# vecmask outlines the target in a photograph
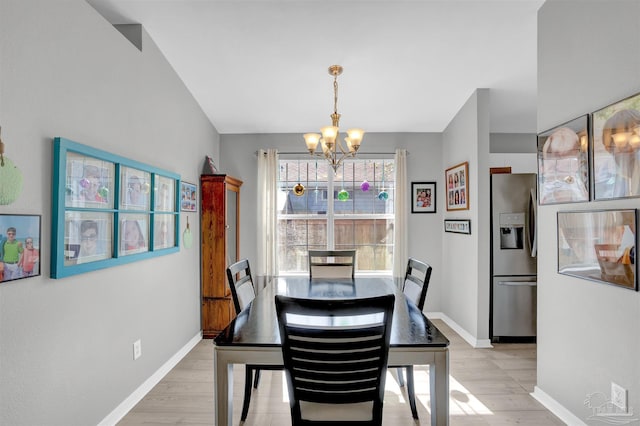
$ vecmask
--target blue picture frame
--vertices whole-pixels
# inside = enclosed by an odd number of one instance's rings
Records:
[[[52,194],[51,278],[61,278],[119,265],[179,251],[179,214],[178,191],[180,187],[180,175],[56,136],[54,143]]]

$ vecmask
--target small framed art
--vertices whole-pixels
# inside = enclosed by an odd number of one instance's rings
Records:
[[[182,181],[180,184],[181,188],[181,211],[193,212],[197,211],[197,186],[194,184]]]
[[[436,213],[436,182],[412,182],[411,185],[411,213]]]
[[[468,219],[445,219],[444,224],[445,228],[445,232],[467,234],[471,234],[471,221]]]
[[[458,210],[469,210],[469,196],[468,165],[468,161],[449,168],[445,172],[445,183],[447,187],[447,199],[446,201],[447,211]]]
[[[6,282],[41,275],[40,260],[41,238],[41,215],[0,214],[0,282]]]
[[[589,138],[589,117],[585,115],[537,135],[538,187],[539,201],[540,205],[589,201],[589,162],[588,158]]]
[[[635,257],[637,214],[635,209],[620,210],[580,211],[566,212],[562,211],[557,213],[558,231],[558,273],[618,286],[637,291],[636,266]]]
[[[593,163],[594,200],[634,197],[640,196],[640,93],[628,98],[596,111],[592,114],[593,149],[592,147]]]

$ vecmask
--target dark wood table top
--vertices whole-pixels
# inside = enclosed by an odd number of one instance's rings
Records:
[[[333,299],[370,297],[388,294],[395,294],[396,298],[393,317],[390,347],[448,347],[449,341],[413,303],[407,300],[390,278],[358,277],[353,280],[340,280],[310,279],[306,277],[279,277],[271,280],[261,289],[252,303],[244,310],[213,340],[217,346],[245,346],[280,347],[280,340],[274,300],[276,294],[302,298],[329,298]]]

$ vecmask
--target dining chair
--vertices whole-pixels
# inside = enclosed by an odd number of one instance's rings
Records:
[[[354,278],[356,250],[309,250],[308,253],[310,279],[319,278]]]
[[[238,314],[250,304],[256,296],[256,292],[248,259],[243,259],[229,266],[226,270],[228,282],[231,292],[236,314]],[[245,365],[245,384],[243,405],[241,415],[241,421],[245,421],[248,413],[252,389],[252,380],[253,382],[253,388],[257,388],[259,383],[260,375],[260,371],[264,369],[271,370],[280,370],[284,367],[279,366],[257,365]]]
[[[403,284],[402,290],[405,297],[417,306],[420,311],[423,310],[431,274],[432,270],[431,266],[414,258],[409,258]],[[398,381],[400,386],[404,386],[403,371],[406,371],[407,383],[406,387],[410,406],[413,418],[418,419],[417,409],[415,399],[415,393],[413,367],[412,365],[405,365],[401,366],[390,366],[397,368]]]
[[[285,372],[288,387],[292,422],[292,426],[325,425],[381,425],[385,384],[391,327],[395,296],[389,295],[357,299],[302,299],[276,295],[275,300]]]

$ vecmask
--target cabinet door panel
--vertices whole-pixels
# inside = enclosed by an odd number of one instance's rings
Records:
[[[202,321],[203,337],[208,338],[213,337],[226,327],[235,315],[233,304],[231,298],[212,299],[208,298],[204,298],[202,302]]]

